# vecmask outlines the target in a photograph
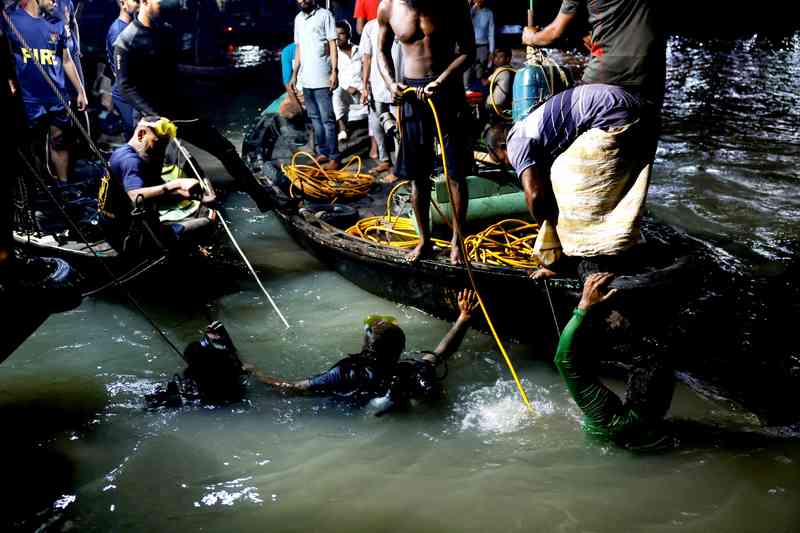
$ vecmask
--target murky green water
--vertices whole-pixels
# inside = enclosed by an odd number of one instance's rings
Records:
[[[313,398],[286,398],[253,384],[244,404],[224,408],[150,412],[143,409],[141,396],[182,367],[146,324],[120,297],[90,298],[76,311],[53,317],[0,367],[0,416],[4,423],[0,523],[26,530],[79,531],[652,531],[799,531],[800,522],[800,441],[790,429],[756,432],[754,418],[725,404],[701,398],[684,388],[677,390],[671,414],[727,429],[698,433],[680,449],[655,456],[638,456],[593,443],[580,432],[578,412],[544,353],[531,346],[514,346],[511,351],[540,417],[527,416],[488,337],[472,332],[450,365],[447,399],[438,406],[403,415],[376,418]],[[782,265],[797,258],[800,177],[796,168],[800,147],[800,36],[782,40],[696,41],[673,39],[664,133],[650,202],[653,212],[719,247],[719,260],[741,273],[768,265]],[[252,282],[243,277],[232,290],[203,306],[192,297],[171,301],[160,291],[141,290],[141,301],[181,346],[196,338],[210,317],[224,321],[245,359],[269,372],[296,378],[321,370],[360,346],[360,319],[375,312],[399,316],[412,349],[432,349],[450,325],[367,294],[330,271],[293,243],[273,217],[259,215],[242,195],[232,196],[229,213],[243,246],[293,327],[286,331]],[[216,117],[233,137],[241,136],[243,117],[265,102],[261,88],[244,95],[222,94],[233,103]],[[542,325],[543,334],[552,335],[550,323]]]

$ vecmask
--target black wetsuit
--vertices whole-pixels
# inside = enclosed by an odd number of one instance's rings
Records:
[[[178,136],[215,156],[236,181],[240,188],[249,193],[263,211],[271,208],[271,201],[269,196],[239,156],[233,144],[205,119],[196,117],[184,104],[179,95],[179,82],[177,68],[178,41],[171,28],[165,24],[154,27],[146,27],[136,17],[122,32],[114,44],[114,58],[117,74],[115,87],[134,108],[134,123],[144,116],[162,116],[175,120],[189,120],[178,124]]]
[[[358,405],[364,405],[374,398],[384,398],[389,401],[377,414],[382,414],[392,409],[406,407],[413,401],[426,401],[440,397],[442,377],[437,376],[436,363],[422,359],[404,359],[397,362],[389,369],[383,369],[370,358],[355,354],[339,361],[328,370],[309,379],[310,385],[309,390],[314,393],[331,395],[352,401]]]

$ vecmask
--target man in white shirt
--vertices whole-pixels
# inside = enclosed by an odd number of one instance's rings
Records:
[[[333,92],[333,106],[336,119],[339,126],[338,140],[343,141],[348,138],[347,121],[348,115],[351,105],[360,103],[362,96],[361,92],[363,84],[362,77],[362,58],[358,47],[351,42],[351,27],[346,21],[340,21],[335,24],[338,50],[338,73],[339,87]]]
[[[290,87],[296,87],[298,80],[302,83],[306,110],[313,126],[319,162],[324,164],[324,169],[333,170],[341,168],[336,132],[336,123],[332,100],[332,93],[338,85],[338,50],[336,45],[335,20],[331,12],[317,6],[315,0],[297,0],[300,11],[294,20],[294,39],[297,46]]]
[[[378,43],[378,22],[376,18],[366,23],[361,36],[360,49],[362,57],[362,77],[364,81],[362,102],[369,105],[369,126],[370,134],[377,146],[377,154],[378,164],[372,169],[372,173],[377,174],[391,169],[389,144],[387,137],[380,121],[380,116],[391,111],[392,97],[380,72],[377,59]],[[388,176],[384,181],[391,181],[393,176]]]

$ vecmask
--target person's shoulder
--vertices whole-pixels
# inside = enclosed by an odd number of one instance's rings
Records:
[[[134,167],[138,167],[142,161],[135,149],[128,144],[124,144],[113,151],[111,156],[109,159],[109,164],[113,169],[120,170],[128,170]]]
[[[120,46],[127,49],[134,40],[139,32],[139,28],[136,22],[137,21],[133,21],[120,31],[114,46]]]

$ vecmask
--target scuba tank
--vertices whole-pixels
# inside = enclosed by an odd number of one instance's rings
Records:
[[[550,59],[542,56],[529,62],[516,73],[513,86],[512,117],[515,123],[525,118],[536,108],[554,95],[572,86],[574,82],[569,72],[558,65]]]

